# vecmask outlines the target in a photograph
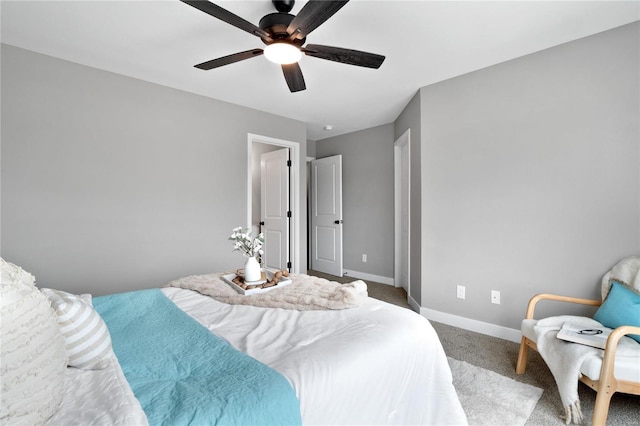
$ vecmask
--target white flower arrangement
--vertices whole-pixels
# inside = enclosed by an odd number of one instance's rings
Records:
[[[247,228],[238,227],[233,229],[229,240],[234,241],[234,251],[241,251],[245,257],[253,257],[263,254],[264,237],[263,233],[259,233],[257,237],[253,238],[251,231]]]

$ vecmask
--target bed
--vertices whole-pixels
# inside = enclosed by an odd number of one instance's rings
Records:
[[[47,425],[85,424],[133,425],[142,424],[203,424],[195,414],[187,413],[174,384],[166,393],[176,408],[161,407],[160,411],[178,410],[180,417],[159,419],[147,413],[150,398],[138,394],[141,385],[129,383],[130,362],[121,349],[121,341],[144,341],[144,336],[133,338],[121,334],[129,327],[137,328],[141,318],[148,318],[149,312],[160,310],[153,305],[147,311],[140,299],[140,294],[162,304],[162,316],[172,325],[156,324],[170,335],[169,328],[183,327],[181,322],[163,313],[175,309],[195,323],[200,330],[220,341],[246,360],[255,362],[290,388],[297,413],[282,418],[258,416],[259,422],[236,416],[239,410],[222,413],[221,420],[208,417],[208,424],[334,424],[466,424],[466,418],[455,392],[445,354],[434,330],[426,319],[409,310],[364,296],[357,306],[344,309],[306,310],[271,308],[225,303],[194,290],[175,287],[165,287],[92,299],[93,307],[106,319],[113,343],[113,350],[106,365],[99,369],[64,368],[63,390],[55,412],[44,420]],[[265,376],[264,371],[251,377],[244,368],[237,375],[238,383],[249,377],[249,390],[225,390],[222,396],[237,393],[249,402],[241,413],[251,411],[258,405],[274,403],[273,412],[284,413],[283,402],[291,399],[286,390],[262,390],[255,377]],[[194,359],[219,359],[219,355],[213,356],[190,344],[178,350],[195,355]],[[19,409],[7,402],[3,391],[2,423],[8,424]],[[156,352],[165,352],[152,348],[154,338],[126,350],[134,356],[147,357],[141,352],[147,347]],[[5,266],[3,260],[3,324],[5,317],[7,296]],[[169,368],[184,376],[182,356],[171,355],[178,360]],[[5,329],[3,325],[3,390],[7,380],[5,368]],[[228,405],[235,406],[238,398],[228,397]],[[157,347],[167,347],[167,342],[157,340]],[[112,318],[120,318],[120,325],[113,326]],[[176,334],[191,334],[181,329]]]

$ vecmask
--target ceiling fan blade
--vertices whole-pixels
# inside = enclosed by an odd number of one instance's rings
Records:
[[[268,41],[272,41],[270,35],[259,27],[219,6],[206,0],[180,0],[184,3],[225,22],[238,28]]]
[[[304,90],[306,89],[304,78],[300,67],[298,63],[294,63],[290,64],[285,64],[281,65],[284,75],[286,81],[289,88],[292,93]]]
[[[253,49],[251,50],[245,51],[229,55],[208,61],[202,63],[194,66],[197,68],[204,70],[208,70],[230,64],[262,55],[264,50],[260,49]]]
[[[385,56],[367,52],[323,45],[310,44],[301,50],[307,55],[342,63],[375,69],[379,68],[385,59]]]
[[[290,23],[286,31],[291,35],[291,39],[303,39],[310,33],[327,20],[346,4],[349,0],[336,1],[332,0],[309,0],[303,7],[294,19]]]

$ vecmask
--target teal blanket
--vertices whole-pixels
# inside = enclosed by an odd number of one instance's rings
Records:
[[[93,304],[108,326],[117,358],[136,397],[140,402],[151,425],[286,425],[301,424],[299,402],[289,382],[276,371],[232,347],[182,311],[158,289],[117,294],[94,298]]]

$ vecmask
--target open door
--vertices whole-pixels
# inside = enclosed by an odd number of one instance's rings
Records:
[[[262,229],[265,239],[263,261],[264,267],[280,270],[292,268],[289,254],[290,240],[290,222],[291,216],[289,186],[290,172],[289,149],[285,148],[262,154],[260,163],[261,167],[261,221]]]
[[[343,276],[343,255],[342,250],[343,246],[342,219],[342,155],[329,157],[315,160],[311,162],[311,212],[310,216],[311,224],[311,269],[340,277]]]

